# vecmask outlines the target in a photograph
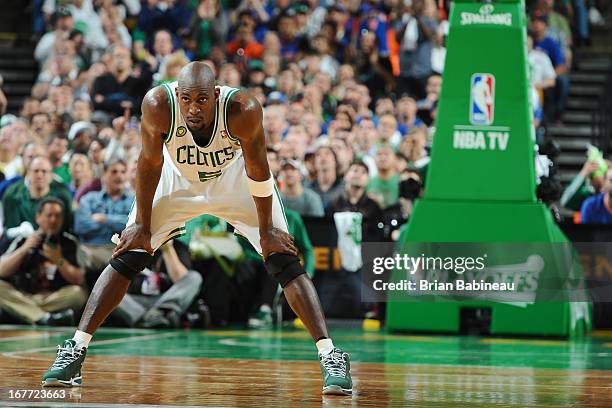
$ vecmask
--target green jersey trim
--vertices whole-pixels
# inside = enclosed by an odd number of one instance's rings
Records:
[[[230,105],[231,99],[239,90],[240,89],[232,89],[228,94],[225,101],[224,112],[224,119],[226,131],[227,131],[228,137],[231,141],[236,142],[238,141],[238,138],[234,137],[231,133],[229,128],[229,124],[227,118],[227,114],[228,106]]]
[[[175,107],[174,96],[170,88],[167,84],[162,84],[162,86],[166,92],[168,98],[168,102],[170,106],[170,110],[171,120],[169,132],[164,140],[164,143],[168,143],[171,139],[174,131],[175,123],[175,116],[174,111]]]

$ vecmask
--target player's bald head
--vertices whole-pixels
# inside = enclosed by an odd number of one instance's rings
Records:
[[[178,77],[178,87],[185,90],[202,89],[208,90],[209,89],[214,88],[215,82],[215,78],[213,72],[207,64],[202,62],[197,61],[189,63],[184,67],[181,70]]]

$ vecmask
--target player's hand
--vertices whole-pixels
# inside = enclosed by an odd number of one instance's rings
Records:
[[[139,224],[132,224],[125,229],[121,234],[118,245],[113,253],[112,257],[115,258],[123,253],[133,249],[142,249],[153,256],[154,252],[151,246],[151,234],[150,230]]]
[[[264,260],[266,260],[270,254],[275,253],[287,254],[296,256],[298,255],[298,251],[291,236],[287,233],[277,228],[272,228],[260,233],[260,242]]]

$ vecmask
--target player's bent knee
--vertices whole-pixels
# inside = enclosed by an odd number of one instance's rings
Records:
[[[142,270],[149,266],[153,258],[152,256],[145,252],[135,251],[129,251],[111,259],[110,264],[116,271],[125,277],[130,280],[134,279]]]
[[[306,272],[301,265],[297,256],[285,254],[271,254],[265,263],[265,266],[268,272],[283,288],[294,279]]]

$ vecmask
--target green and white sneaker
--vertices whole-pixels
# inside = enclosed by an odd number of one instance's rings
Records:
[[[76,348],[76,342],[71,339],[64,341],[62,346],[58,345],[57,355],[53,364],[42,377],[42,387],[66,387],[81,386],[82,380],[81,367],[85,359],[87,348]]]
[[[350,363],[349,354],[338,348],[334,348],[330,353],[323,355],[319,354],[321,369],[323,377],[323,386],[322,393],[328,395],[352,395],[352,382],[350,374]]]

